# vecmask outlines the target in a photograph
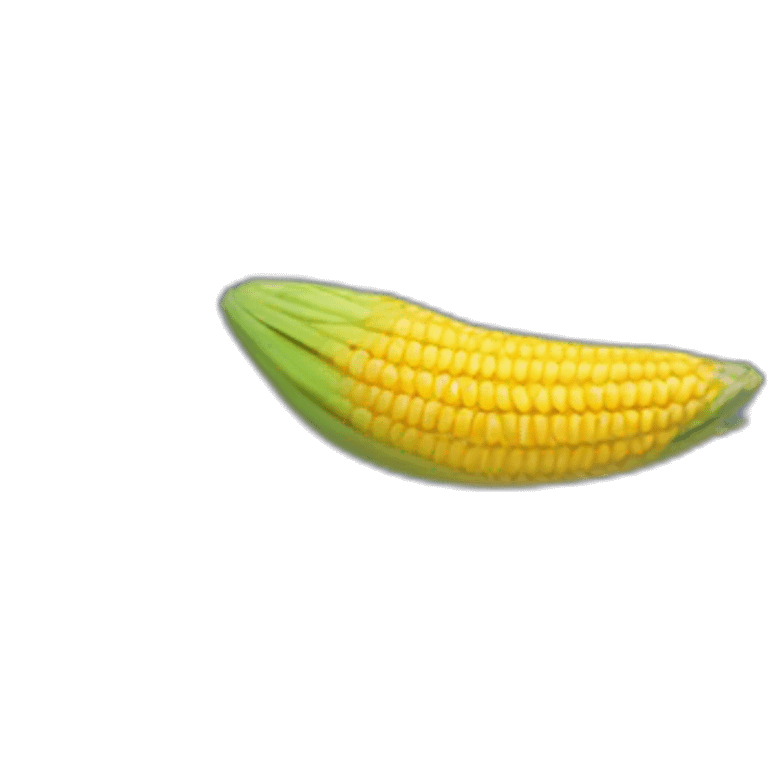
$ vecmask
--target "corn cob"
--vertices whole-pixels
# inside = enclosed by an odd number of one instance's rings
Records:
[[[739,410],[752,398],[764,378],[753,366],[667,349],[610,346],[522,335],[474,326],[396,297],[313,283],[255,280],[228,289],[221,300],[224,314],[237,339],[285,399],[308,422],[336,445],[380,466],[417,477],[450,482],[505,486],[578,480],[631,470],[667,458],[739,425]]]

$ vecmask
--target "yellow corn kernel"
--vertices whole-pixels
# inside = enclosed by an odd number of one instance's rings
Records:
[[[604,403],[604,388],[599,386],[590,386],[587,390],[587,404],[591,410],[596,412],[602,410]]]
[[[472,419],[469,436],[470,443],[479,445],[483,445],[485,441],[485,436],[486,414],[483,412],[475,412]]]
[[[583,412],[586,408],[586,400],[583,388],[578,386],[572,386],[569,391],[569,403],[571,408],[578,413]]]
[[[479,371],[481,363],[481,356],[479,352],[473,352],[469,355],[465,369],[465,373],[469,376],[474,377]]]
[[[411,321],[407,318],[404,317],[397,321],[393,328],[393,332],[397,335],[402,337],[406,337],[409,335],[411,327]]]
[[[439,324],[432,322],[427,326],[426,339],[431,345],[439,345],[441,337],[443,333],[443,327]]]
[[[460,348],[454,355],[449,371],[452,375],[457,376],[463,372],[467,357],[467,352]]]
[[[423,341],[426,335],[426,324],[420,320],[414,322],[411,328],[410,337],[418,341]]]
[[[352,376],[357,377],[362,376],[370,356],[367,351],[360,349],[353,353],[349,361],[349,371]]]
[[[457,438],[466,438],[469,434],[472,421],[474,415],[472,410],[468,408],[462,408],[456,415],[453,428],[453,435]]]
[[[424,432],[419,438],[416,448],[416,454],[425,459],[430,457],[434,451],[437,440],[435,436]]]
[[[577,446],[581,444],[582,440],[581,433],[581,428],[582,416],[576,413],[570,415],[568,422],[568,443],[573,446]]]
[[[640,407],[646,407],[652,402],[653,392],[653,386],[651,380],[643,380],[637,383],[637,405]]]
[[[539,390],[534,399],[533,403],[536,410],[540,413],[546,414],[550,412],[551,407],[549,391],[545,385]]]
[[[692,375],[687,375],[682,379],[679,387],[674,397],[675,402],[684,405],[690,400],[693,395],[694,389],[698,380],[696,376]]]
[[[623,362],[615,362],[610,367],[609,374],[611,382],[622,383],[627,379],[629,373],[627,364]]]
[[[521,413],[526,413],[530,411],[532,406],[530,398],[525,387],[519,385],[514,387],[513,388],[511,394],[513,404],[517,411]]]
[[[666,382],[659,379],[654,379],[652,383],[653,389],[653,402],[657,405],[662,406],[666,406],[669,396],[668,387]]]
[[[552,474],[554,470],[556,457],[555,450],[551,448],[547,448],[540,451],[540,458],[539,471],[543,476],[548,476]]]
[[[434,378],[434,395],[436,399],[442,399],[445,392],[451,381],[449,374],[440,374]]]
[[[506,449],[500,446],[492,449],[489,467],[489,472],[494,475],[499,475],[502,473],[506,456]]]
[[[589,444],[594,443],[596,439],[597,417],[593,412],[587,411],[581,417],[581,423],[580,428],[581,442]]]
[[[456,410],[452,406],[444,405],[440,411],[439,418],[437,424],[437,428],[440,433],[447,433],[451,431],[456,417]]]
[[[410,402],[410,397],[405,394],[400,394],[395,397],[392,405],[391,416],[394,421],[399,422],[404,420],[407,413]]]
[[[550,387],[557,381],[559,372],[559,367],[557,363],[551,360],[545,363],[544,367],[542,384],[543,383],[545,387]]]
[[[367,400],[370,388],[362,382],[358,381],[353,384],[348,398],[356,405],[363,405]]]
[[[551,390],[551,399],[553,407],[560,413],[565,413],[568,408],[568,390],[562,385],[554,385]]]
[[[566,474],[570,457],[570,449],[566,446],[561,446],[555,450],[555,463],[554,472],[558,477],[563,476]]]
[[[590,361],[582,360],[578,365],[576,378],[579,383],[586,383],[591,380],[591,376],[593,367],[593,363]]]
[[[382,370],[380,378],[382,387],[388,390],[390,389],[394,389],[398,381],[398,369],[392,364],[386,364]]]
[[[597,465],[602,466],[608,463],[611,458],[611,446],[607,443],[601,443],[596,447],[595,461]]]
[[[508,452],[505,463],[505,471],[514,478],[520,474],[523,465],[524,453],[522,449],[518,448],[514,448]]]
[[[502,411],[509,411],[512,407],[512,402],[510,398],[509,387],[503,383],[498,385],[495,392],[496,396],[496,404],[498,409]]]
[[[419,396],[426,399],[430,398],[433,393],[433,375],[427,371],[421,371],[416,375],[415,382],[415,389]]]
[[[540,453],[538,449],[534,448],[530,448],[525,452],[522,469],[523,473],[529,477],[534,477],[538,471],[540,459]]]
[[[438,354],[438,348],[433,344],[424,347],[422,355],[422,365],[426,370],[430,370],[434,368],[437,362]]]
[[[408,343],[405,349],[404,360],[410,366],[414,368],[420,367],[422,358],[422,349],[421,344],[417,341],[413,340]]]
[[[389,440],[391,444],[399,446],[406,429],[405,425],[400,422],[396,422],[390,427],[390,431]]]
[[[458,379],[451,379],[442,398],[445,403],[451,405],[456,405],[460,403],[461,399],[461,390]]]
[[[384,389],[379,392],[379,393],[374,404],[374,410],[380,414],[388,413],[392,405],[395,396],[392,390]]]
[[[410,452],[414,452],[420,435],[419,431],[414,426],[409,426],[404,432],[400,440],[400,447],[405,451]]]
[[[492,453],[492,449],[487,446],[481,446],[480,460],[479,465],[479,472],[484,475],[488,473],[490,468],[491,459]]]
[[[532,417],[536,444],[540,446],[547,445],[549,440],[549,418],[546,416],[541,414],[537,414]]]
[[[492,412],[487,414],[485,429],[485,443],[489,445],[495,445],[502,442],[503,438],[503,432],[501,420],[497,413]]]
[[[480,374],[485,379],[489,379],[493,377],[496,370],[496,360],[495,356],[488,354],[483,359],[480,368]]]
[[[620,392],[619,387],[615,382],[611,381],[605,385],[604,392],[604,403],[606,408],[610,410],[614,410],[619,407],[620,399]]]
[[[424,404],[421,420],[421,428],[430,432],[436,428],[438,419],[443,406],[438,401],[430,400]]]
[[[501,417],[502,432],[507,443],[513,446],[518,444],[518,437],[519,433],[518,428],[518,416],[514,413],[504,413]]]
[[[415,397],[410,400],[405,420],[407,425],[411,426],[415,426],[420,423],[425,403],[424,399],[420,397]]]
[[[477,472],[480,468],[481,458],[481,446],[473,445],[466,450],[462,464],[463,468],[466,472],[473,473]]]
[[[568,467],[569,473],[575,473],[579,471],[587,446],[579,445],[574,448],[571,453]]]
[[[551,428],[553,440],[558,443],[563,443],[567,442],[567,419],[565,415],[561,414],[558,414],[552,417]]]
[[[612,420],[612,416],[611,412],[606,411],[602,411],[596,415],[595,426],[595,435],[594,439],[599,442],[609,439],[611,434]]]
[[[478,384],[476,380],[466,377],[462,377],[460,380],[461,397],[463,404],[470,409],[476,405],[478,396]]]
[[[620,462],[629,454],[629,446],[626,440],[618,440],[613,444],[612,453],[612,458],[614,462]]]
[[[447,464],[451,444],[449,438],[445,437],[439,437],[436,442],[433,457],[433,458],[436,463],[443,465]]]
[[[478,400],[479,404],[482,409],[488,411],[493,410],[496,406],[495,389],[494,384],[490,381],[484,381],[479,385]]]
[[[568,385],[572,383],[576,375],[576,364],[571,360],[564,360],[559,367],[559,380],[561,384]]]
[[[535,445],[534,433],[531,416],[527,414],[523,414],[518,417],[518,441],[519,445],[529,447]]]
[[[620,392],[621,406],[625,409],[630,409],[635,407],[637,396],[637,385],[631,381],[625,381],[620,387]]]
[[[415,392],[415,370],[406,365],[404,365],[399,368],[398,374],[399,374],[398,386],[401,391],[409,395],[413,395]]]
[[[461,467],[466,449],[466,443],[461,440],[453,440],[448,453],[447,462],[450,467],[454,469],[458,469]]]
[[[603,363],[598,363],[593,366],[592,371],[591,379],[594,384],[599,385],[605,383],[608,379],[609,368],[607,364]]]
[[[702,405],[700,401],[696,400],[689,400],[684,407],[683,420],[687,422],[692,421],[699,412]]]
[[[382,441],[386,441],[392,425],[391,419],[383,415],[379,415],[374,418],[371,425],[371,435],[377,440]]]
[[[549,344],[548,350],[548,354],[549,358],[559,363],[564,359],[565,355],[566,345],[562,343],[557,342],[553,342]]]
[[[629,409],[623,412],[625,435],[628,437],[636,436],[639,430],[640,416],[636,410]]]
[[[594,465],[596,458],[596,452],[593,446],[582,446],[581,448],[582,452],[580,465],[581,471],[589,472]]]

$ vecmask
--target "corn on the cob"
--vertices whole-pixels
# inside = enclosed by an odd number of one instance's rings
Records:
[[[396,297],[306,282],[254,280],[227,290],[221,303],[228,322],[243,347],[296,411],[336,445],[376,464],[414,476],[442,481],[496,485],[513,485],[577,480],[627,471],[667,457],[735,427],[739,411],[761,385],[762,375],[750,365],[708,358],[668,349],[609,346],[523,335],[477,327]]]

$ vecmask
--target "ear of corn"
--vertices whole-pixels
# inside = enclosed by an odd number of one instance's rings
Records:
[[[257,280],[231,288],[221,300],[225,316],[239,342],[290,405],[319,432],[341,448],[384,467],[413,476],[451,482],[496,485],[517,485],[575,480],[627,471],[673,455],[735,427],[738,413],[762,383],[762,375],[752,366],[666,349],[607,346],[515,334],[471,325],[399,298],[312,283]]]

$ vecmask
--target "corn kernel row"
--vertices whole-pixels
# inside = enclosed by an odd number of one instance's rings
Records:
[[[422,345],[418,342],[381,335],[372,341],[360,339],[361,346],[341,348],[334,359],[338,366],[349,369],[356,376],[388,366],[406,365],[412,368],[434,373],[446,372],[454,376],[463,375],[506,381],[529,382],[540,382],[547,386],[557,383],[568,385],[572,383],[639,382],[646,379],[686,378],[692,375],[706,379],[711,373],[714,366],[700,363],[691,357],[653,350],[633,350],[639,354],[632,362],[618,361],[608,362],[592,359],[547,360],[472,352],[433,345]],[[596,351],[604,349],[584,347]]]
[[[394,338],[418,342],[420,347],[433,346],[495,356],[501,353],[514,358],[549,360],[556,362],[565,360],[591,362],[635,362],[645,357],[649,350],[640,347],[603,346],[544,339],[527,336],[512,336],[508,333],[469,326],[427,310],[414,311],[413,306],[400,302],[393,302],[391,308],[386,302],[365,323],[366,327],[375,332],[368,335],[367,345],[386,343]],[[697,357],[684,352],[650,350],[662,356],[671,363],[678,363],[679,375],[684,375],[688,366],[701,362]]]
[[[351,417],[353,424],[364,433],[375,424],[400,424],[438,435],[446,435],[459,439],[465,438],[474,444],[547,447],[562,444],[576,445],[665,431],[695,417],[701,408],[699,403],[692,401],[683,406],[676,403],[664,408],[648,408],[641,411],[633,410],[549,416],[509,413],[485,412],[443,405],[437,402],[403,396],[392,397],[391,393],[384,391],[355,406]]]
[[[609,382],[603,385],[573,386],[555,385],[502,383],[465,377],[451,377],[448,373],[435,376],[427,371],[418,371],[408,366],[395,367],[391,365],[368,366],[360,378],[350,375],[344,379],[343,392],[357,402],[366,399],[370,389],[380,389],[397,394],[433,399],[448,405],[474,407],[484,410],[514,411],[522,413],[535,412],[542,414],[625,409],[667,405],[671,403],[686,404],[692,400],[703,402],[714,397],[717,388],[716,383],[690,375],[681,380],[673,376],[665,380],[658,379],[619,383]]]
[[[500,479],[526,477],[533,480],[551,473],[563,474],[587,472],[604,473],[623,468],[634,457],[640,457],[652,449],[662,449],[672,440],[677,430],[673,428],[652,434],[638,435],[632,438],[611,440],[590,444],[536,447],[480,445],[468,440],[433,434],[379,415],[371,421],[356,421],[361,417],[358,412],[352,420],[358,427],[370,432],[373,438],[450,468],[496,476]]]

